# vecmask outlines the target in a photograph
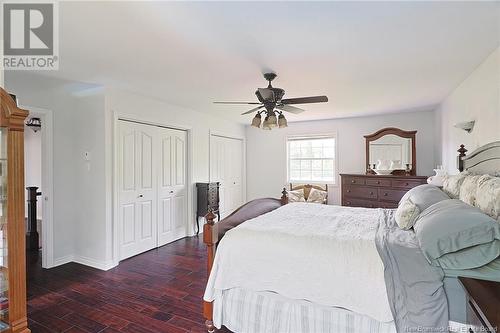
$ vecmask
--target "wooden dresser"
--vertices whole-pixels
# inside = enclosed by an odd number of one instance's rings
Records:
[[[354,174],[341,174],[341,201],[343,206],[374,208],[396,208],[400,199],[407,191],[416,186],[427,183],[427,176],[398,176],[390,175],[386,176],[376,175]]]
[[[472,333],[487,332],[497,332],[500,324],[500,283],[496,282],[459,277],[459,279],[466,292],[467,298],[467,318],[468,332]]]

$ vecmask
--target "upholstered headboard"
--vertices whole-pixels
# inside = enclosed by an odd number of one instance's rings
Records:
[[[471,153],[465,154],[467,151],[463,144],[458,151],[460,154],[458,158],[458,167],[460,171],[467,170],[477,174],[485,174],[500,175],[500,141],[496,141],[485,145],[475,150]]]

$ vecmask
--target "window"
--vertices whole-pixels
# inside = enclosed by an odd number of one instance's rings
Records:
[[[326,183],[335,184],[335,138],[332,136],[312,136],[310,137],[289,137],[287,140],[288,166],[288,178],[289,182]]]

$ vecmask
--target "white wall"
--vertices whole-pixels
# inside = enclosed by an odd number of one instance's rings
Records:
[[[416,140],[417,152],[417,174],[422,175],[432,175],[435,164],[434,157],[435,136],[434,119],[434,111],[421,111],[368,117],[348,118],[329,120],[290,123],[288,128],[266,131],[248,126],[246,131],[247,143],[247,194],[248,200],[260,197],[279,197],[282,188],[287,183],[286,166],[286,135],[300,135],[337,133],[337,152],[339,173],[365,173],[365,136],[385,127],[395,127],[407,130],[417,130]],[[335,204],[340,203],[340,186],[330,187],[329,202]]]
[[[41,131],[35,132],[29,127],[25,126],[24,139],[24,150],[25,172],[25,187],[32,186],[39,187],[38,191],[43,191],[41,187],[42,180],[41,177],[41,153],[42,135]],[[38,197],[37,206],[37,218],[42,219],[42,204],[41,197]],[[28,216],[27,204],[25,204],[25,217]]]
[[[95,179],[89,181],[90,177],[83,170],[79,152],[84,147],[91,147],[85,149],[93,149],[101,146],[101,141],[95,128],[100,120],[94,116],[100,112],[104,116],[104,97],[102,96],[100,106],[89,104],[87,100],[97,98],[78,93],[94,86],[42,76],[20,71],[6,73],[5,82],[8,91],[17,95],[20,105],[37,107],[53,111],[53,173],[54,177],[53,184],[54,191],[52,200],[54,209],[53,214],[54,264],[59,264],[74,260],[79,254],[81,247],[86,248],[86,244],[76,241],[82,237],[100,237],[100,233],[84,235],[79,234],[83,228],[92,223],[98,223],[105,224],[105,219],[95,219],[95,215],[105,215],[99,204],[94,205],[95,201],[95,193],[99,192],[99,186],[104,181],[94,174]],[[86,145],[90,141],[93,145]],[[100,138],[105,138],[103,133]]]
[[[442,102],[439,111],[441,126],[442,159],[444,167],[451,173],[457,173],[456,163],[459,145],[463,143],[470,152],[480,146],[493,141],[500,140],[500,48],[498,48],[486,59]],[[462,130],[453,127],[456,123],[471,120],[476,120],[475,129],[469,134]]]

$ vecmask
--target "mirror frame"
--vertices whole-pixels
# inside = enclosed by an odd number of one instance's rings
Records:
[[[411,166],[412,168],[410,174],[412,176],[416,176],[416,136],[417,130],[411,131],[407,131],[392,127],[387,127],[389,128],[384,128],[372,134],[364,136],[366,140],[366,155],[365,168],[368,174],[367,166],[368,167],[370,152],[369,146],[371,141],[374,141],[386,135],[392,134],[400,137],[407,138],[411,139],[412,144],[412,162]]]

